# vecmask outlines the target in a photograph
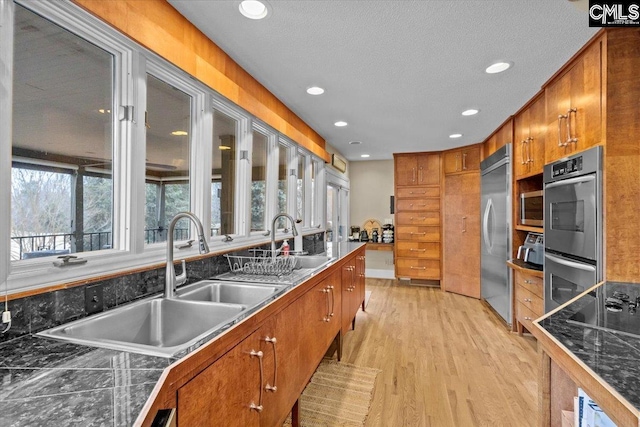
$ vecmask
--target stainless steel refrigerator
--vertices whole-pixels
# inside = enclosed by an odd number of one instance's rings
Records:
[[[499,149],[493,154],[481,162],[481,297],[488,302],[499,315],[510,325],[512,316],[511,310],[512,290],[511,272],[506,263],[511,256],[511,144],[507,144]]]

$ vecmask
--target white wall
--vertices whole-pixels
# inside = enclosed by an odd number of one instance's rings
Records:
[[[393,221],[393,216],[390,212],[390,198],[394,193],[394,160],[383,160],[381,161],[350,161],[349,166],[350,190],[350,225],[362,227],[366,220],[374,219],[384,224],[386,219]],[[367,277],[394,278],[393,253],[380,251],[366,251],[366,273]]]

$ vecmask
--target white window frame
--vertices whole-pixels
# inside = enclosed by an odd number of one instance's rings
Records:
[[[125,255],[129,248],[127,237],[128,225],[122,210],[124,194],[130,172],[129,149],[128,142],[132,134],[134,123],[118,120],[118,114],[112,114],[113,195],[114,201],[112,222],[113,226],[113,248],[91,252],[82,252],[80,256],[88,260],[87,264],[71,268],[59,269],[51,266],[53,259],[49,258],[10,261],[10,243],[11,215],[10,211],[0,229],[4,259],[3,263],[10,264],[0,277],[0,281],[5,281],[9,290],[37,288],[43,281],[42,277],[51,282],[65,282],[96,274],[104,270],[104,266]],[[133,78],[131,74],[136,47],[134,43],[104,23],[69,2],[32,2],[20,0],[14,2],[77,36],[112,54],[114,58],[113,93],[113,111],[118,111],[121,105],[133,105]],[[9,137],[2,140],[1,149],[7,166],[8,180],[3,182],[11,182],[11,158],[12,140],[10,132]],[[0,128],[12,128],[12,97],[4,100],[8,110],[0,112]],[[10,37],[2,38],[1,50],[11,56],[6,63],[13,64],[13,31]],[[0,191],[2,205],[10,206],[10,185]],[[2,19],[11,21],[9,28],[13,27],[15,7],[6,8]],[[13,76],[4,74],[2,84],[8,87],[13,87]],[[6,3],[14,3],[10,0],[1,0]]]

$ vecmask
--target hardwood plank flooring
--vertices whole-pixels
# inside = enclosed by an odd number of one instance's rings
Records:
[[[346,334],[344,340],[343,361],[361,366],[381,369],[366,426],[394,427],[399,426],[518,426],[534,426],[537,420],[537,389],[538,359],[535,339],[511,333],[483,303],[478,300],[442,291],[438,288],[402,285],[393,280],[367,279],[366,286],[372,293],[366,312],[359,311],[356,321],[356,329]]]

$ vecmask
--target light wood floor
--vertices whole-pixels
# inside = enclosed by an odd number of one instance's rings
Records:
[[[343,361],[361,366],[381,369],[366,426],[435,426],[439,427],[492,426],[532,426],[536,424],[537,404],[537,363],[536,340],[509,333],[492,312],[478,300],[440,291],[440,289],[398,284],[394,280],[367,279],[366,286],[372,293],[366,312],[358,312],[355,330],[345,334]]]

